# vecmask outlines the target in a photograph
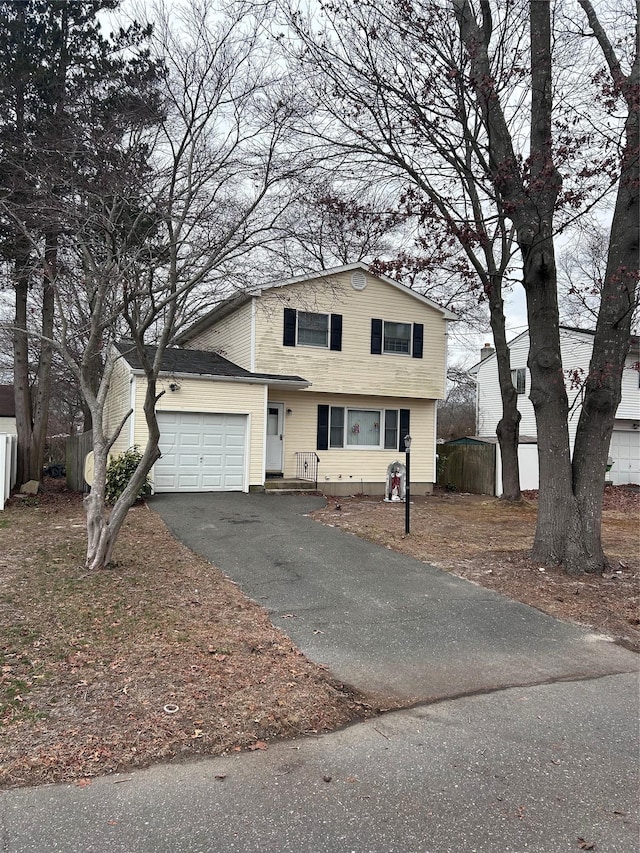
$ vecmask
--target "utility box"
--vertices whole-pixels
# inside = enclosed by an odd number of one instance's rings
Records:
[[[385,496],[384,500],[390,502],[397,502],[404,501],[406,489],[406,468],[404,464],[398,461],[394,461],[387,468]]]

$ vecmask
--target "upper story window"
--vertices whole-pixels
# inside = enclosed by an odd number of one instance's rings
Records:
[[[517,368],[511,370],[511,377],[513,385],[519,395],[525,394],[526,386],[526,368]]]
[[[342,315],[300,311],[289,308],[284,308],[283,331],[283,345],[288,347],[303,346],[313,346],[338,351],[342,350]]]
[[[423,358],[423,345],[424,325],[419,323],[407,323],[373,318],[371,322],[371,354],[401,354],[410,355],[414,358]]]
[[[384,352],[409,354],[411,346],[411,324],[384,321],[383,344]]]
[[[299,345],[306,345],[322,347],[328,347],[329,327],[329,314],[315,313],[299,311],[297,315],[297,341]]]

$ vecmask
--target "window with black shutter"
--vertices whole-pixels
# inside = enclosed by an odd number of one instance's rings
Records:
[[[329,405],[319,404],[317,408],[317,450],[328,450],[329,428]]]
[[[382,337],[383,321],[380,319],[371,319],[371,354],[382,354]]]
[[[284,346],[294,347],[296,342],[296,309],[284,308],[284,320],[283,343]]]

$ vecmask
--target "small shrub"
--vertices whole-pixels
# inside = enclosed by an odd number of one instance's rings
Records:
[[[105,498],[107,503],[113,505],[120,496],[128,484],[142,457],[137,445],[134,446],[113,459],[109,463],[107,469]],[[138,493],[138,498],[151,494],[151,487],[148,474]]]

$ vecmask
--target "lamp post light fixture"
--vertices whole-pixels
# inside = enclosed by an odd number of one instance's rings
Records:
[[[410,531],[410,458],[411,436],[408,434],[404,436],[405,454],[405,535],[408,535]]]

